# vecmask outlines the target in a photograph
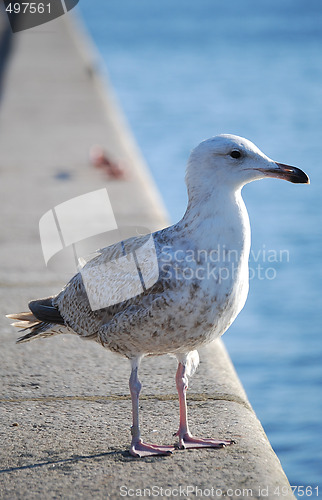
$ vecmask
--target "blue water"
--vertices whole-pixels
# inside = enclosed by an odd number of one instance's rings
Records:
[[[221,2],[214,0],[164,0],[160,2],[148,0],[82,0],[79,5],[85,22],[107,66],[110,78],[139,145],[149,165],[173,221],[183,216],[187,198],[183,181],[185,165],[190,150],[203,139],[219,133],[232,133],[248,137],[267,154],[278,161],[299,166],[311,176],[311,186],[296,185],[276,180],[267,180],[250,184],[243,191],[251,220],[253,254],[251,258],[252,277],[249,296],[246,306],[224,339],[251,402],[262,423],[292,485],[319,486],[322,493],[322,389],[321,281],[322,217],[320,192],[322,175],[322,0],[271,0],[267,2],[252,0]]]

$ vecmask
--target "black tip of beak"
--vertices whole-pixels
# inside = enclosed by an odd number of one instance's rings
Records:
[[[291,166],[279,163],[275,163],[278,167],[278,171],[275,171],[280,173],[280,177],[290,182],[295,183],[302,183],[309,184],[310,182],[309,178],[305,172],[304,172],[300,169],[296,167]]]

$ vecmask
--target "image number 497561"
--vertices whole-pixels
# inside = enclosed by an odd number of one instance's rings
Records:
[[[9,3],[5,10],[11,14],[25,14],[29,11],[30,14],[35,14],[37,13],[42,14],[46,13],[51,14],[51,2],[45,4],[41,2],[37,4],[36,2],[9,2]]]
[[[5,5],[5,9],[7,13],[12,30],[15,33],[24,30],[49,22],[56,18],[61,16],[76,6],[79,0],[51,0],[27,2],[23,1],[16,1],[4,0]]]

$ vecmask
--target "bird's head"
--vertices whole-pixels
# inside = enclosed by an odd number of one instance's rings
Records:
[[[189,158],[186,176],[186,180],[189,191],[211,188],[217,185],[226,186],[230,189],[235,190],[239,189],[244,185],[252,181],[268,177],[273,177],[286,180],[295,183],[309,183],[309,178],[303,171],[295,167],[275,162],[263,153],[250,141],[241,137],[230,135],[219,135],[202,142],[193,150]]]

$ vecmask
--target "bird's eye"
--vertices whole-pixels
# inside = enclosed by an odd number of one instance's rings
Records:
[[[237,159],[241,157],[241,152],[238,150],[233,150],[230,154],[231,157],[235,159]]]

